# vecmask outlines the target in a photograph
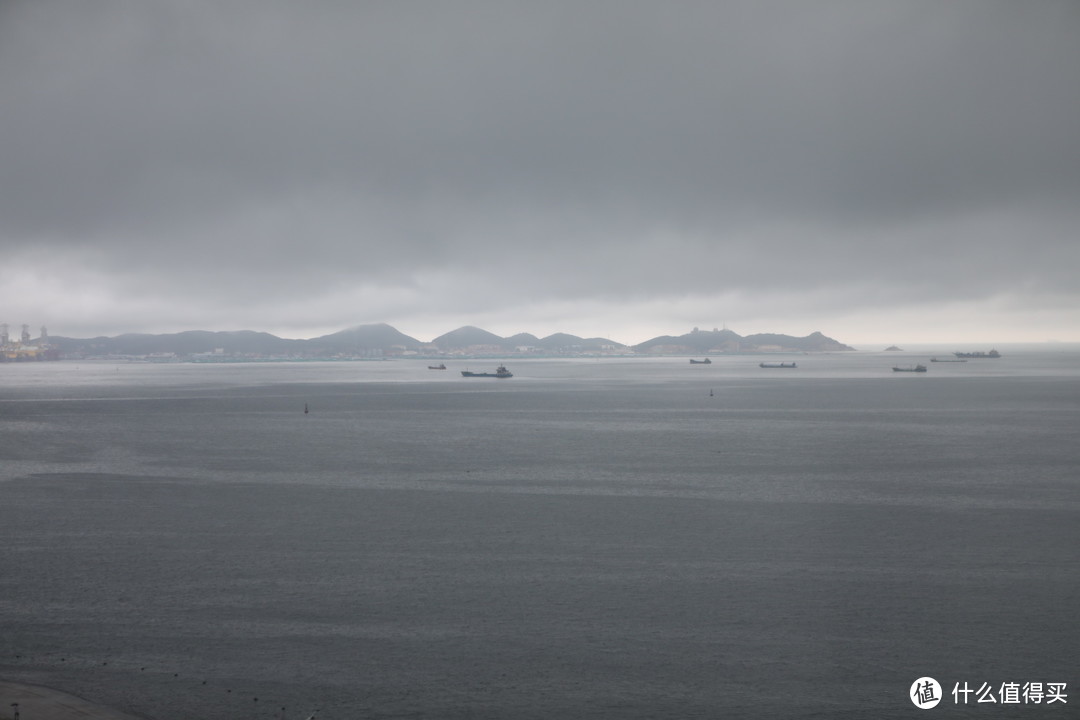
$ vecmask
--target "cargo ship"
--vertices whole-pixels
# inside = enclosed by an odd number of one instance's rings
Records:
[[[761,362],[758,367],[765,368],[796,368],[797,366],[795,362]]]
[[[467,370],[461,371],[462,377],[484,377],[507,378],[513,377],[512,373],[510,373],[504,365],[500,365],[494,373],[478,373]]]
[[[1000,353],[995,348],[988,352],[977,351],[979,352],[955,352],[954,355],[958,358],[969,358],[973,359],[977,358],[982,359],[996,359],[1001,357]]]
[[[894,366],[893,369],[894,372],[927,372],[927,366],[920,364],[916,364],[918,365],[904,367],[898,366]]]

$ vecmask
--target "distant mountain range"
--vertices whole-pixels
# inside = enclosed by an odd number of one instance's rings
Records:
[[[679,336],[662,336],[631,347],[605,338],[586,338],[560,333],[541,338],[526,332],[504,338],[477,327],[464,326],[424,343],[385,324],[369,324],[306,340],[280,338],[269,333],[249,331],[216,332],[192,331],[170,334],[126,334],[109,338],[76,339],[50,336],[47,342],[67,357],[114,356],[214,356],[266,358],[322,358],[468,354],[476,355],[523,354],[565,355],[613,353],[632,354],[698,354],[744,352],[803,352],[848,351],[852,348],[817,332],[802,338],[776,334],[760,334],[743,337],[729,330],[695,331]]]

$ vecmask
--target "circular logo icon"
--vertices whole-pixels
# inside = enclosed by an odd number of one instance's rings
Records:
[[[921,677],[912,684],[909,692],[909,696],[916,707],[923,709],[929,709],[938,705],[942,698],[941,687],[939,683],[933,678],[929,677]]]

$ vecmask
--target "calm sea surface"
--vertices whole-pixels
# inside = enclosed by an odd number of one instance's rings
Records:
[[[447,372],[427,370],[427,361],[194,365],[54,363],[0,365],[0,677],[52,686],[159,720],[413,718],[843,718],[924,717],[907,697],[915,678],[934,676],[946,695],[933,717],[1076,718],[1080,700],[1080,353],[1074,346],[1003,349],[1003,359],[930,364],[927,374],[893,373],[892,364],[926,363],[930,353],[861,353],[795,357],[797,370],[759,369],[760,357],[717,357],[711,366],[690,366],[686,358],[509,361],[514,379],[462,379],[459,369],[491,370],[498,361],[449,362]],[[1068,705],[954,704],[951,690],[965,681],[973,689],[1010,683],[1067,683]]]

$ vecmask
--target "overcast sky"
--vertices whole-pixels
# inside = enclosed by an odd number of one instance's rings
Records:
[[[251,329],[304,338],[380,321],[424,341],[468,323],[502,334],[567,332],[630,343],[700,327],[804,335],[816,330],[848,343],[1080,340],[1080,3],[1070,0],[642,1],[274,0],[0,0],[0,321],[69,337],[202,329]]]

